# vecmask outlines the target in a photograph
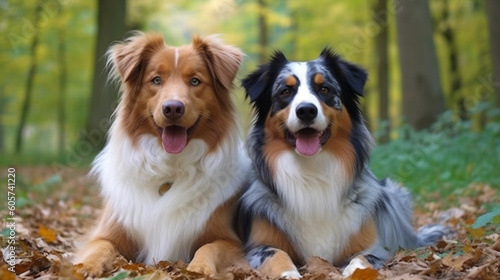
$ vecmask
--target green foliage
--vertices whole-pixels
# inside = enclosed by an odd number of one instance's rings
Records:
[[[106,279],[113,280],[121,280],[125,279],[129,276],[129,272],[125,271],[123,271],[119,273],[111,277],[110,277]]]
[[[386,144],[375,147],[371,159],[371,168],[378,177],[388,176],[400,182],[419,194],[437,192],[446,195],[465,187],[473,182],[490,184],[494,187],[500,186],[500,178],[498,174],[498,166],[500,166],[500,123],[496,122],[488,123],[480,132],[473,132],[472,121],[455,121],[451,112],[447,112],[428,130],[416,131],[404,124],[395,131],[397,138]]]
[[[489,223],[493,223],[497,225],[500,225],[500,207],[497,207],[491,211],[486,213],[481,216],[478,217],[472,226],[473,229],[475,229],[486,226]]]

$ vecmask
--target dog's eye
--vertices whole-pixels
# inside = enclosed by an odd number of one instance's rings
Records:
[[[289,88],[285,88],[285,89],[281,91],[281,95],[284,97],[287,97],[291,95],[291,90]]]
[[[193,86],[196,86],[200,84],[202,82],[197,78],[193,78],[190,80],[190,84]]]
[[[323,85],[320,89],[321,94],[326,94],[330,92],[329,88],[324,86]]]
[[[151,81],[154,85],[160,85],[161,83],[161,78],[159,76],[155,76]]]

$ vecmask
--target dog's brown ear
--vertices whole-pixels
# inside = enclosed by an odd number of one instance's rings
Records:
[[[111,68],[111,77],[115,79],[120,78],[123,83],[129,82],[133,83],[142,78],[142,72],[149,57],[155,50],[163,48],[165,45],[161,34],[155,33],[149,33],[135,32],[133,36],[130,37],[122,43],[115,44],[107,51],[108,59],[108,64]]]
[[[243,57],[243,53],[238,48],[228,45],[223,44],[217,36],[213,35],[202,38],[198,36],[193,37],[192,44],[195,50],[199,51],[205,58],[214,80],[215,84],[215,92],[228,92],[232,87],[234,78],[235,78]]]

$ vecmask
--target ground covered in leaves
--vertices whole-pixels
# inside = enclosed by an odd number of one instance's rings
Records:
[[[7,199],[2,199],[0,214],[4,220],[1,239],[0,279],[34,279],[83,278],[75,272],[75,267],[70,261],[75,249],[81,242],[82,238],[99,214],[99,200],[95,186],[85,178],[87,170],[73,169],[57,173],[52,167],[16,168],[16,225],[15,274],[10,272],[8,243],[10,231],[7,221],[9,210],[5,208]],[[455,234],[431,247],[399,252],[380,270],[357,270],[351,279],[500,279],[500,243],[498,214],[487,209],[500,206],[500,197],[496,189],[487,185],[471,184],[468,188],[461,191],[459,196],[440,197],[439,195],[430,195],[422,201],[434,201],[420,204],[415,208],[415,227],[436,222],[447,224],[455,230]],[[185,270],[187,264],[179,262],[173,263],[162,261],[153,266],[130,263],[123,259],[117,259],[114,265],[114,270],[105,277],[112,279],[204,279],[202,275],[190,273]],[[340,270],[315,257],[300,269],[304,279],[341,279]],[[219,278],[226,279],[261,279],[256,271],[244,271],[236,268]],[[6,168],[2,168],[0,178],[7,182]]]

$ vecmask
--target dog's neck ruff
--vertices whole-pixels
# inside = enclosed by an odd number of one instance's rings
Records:
[[[102,195],[112,208],[116,220],[121,223],[134,240],[138,241],[140,252],[138,260],[150,264],[163,260],[181,260],[188,262],[191,256],[193,243],[202,232],[207,221],[216,208],[239,192],[245,179],[244,173],[249,163],[242,150],[238,129],[235,124],[214,151],[209,152],[207,145],[202,140],[192,139],[181,154],[174,155],[166,154],[157,136],[143,134],[135,145],[117,122],[113,125],[108,144],[95,161],[92,171],[97,177],[101,186]],[[170,187],[162,196],[159,188],[167,181]]]

